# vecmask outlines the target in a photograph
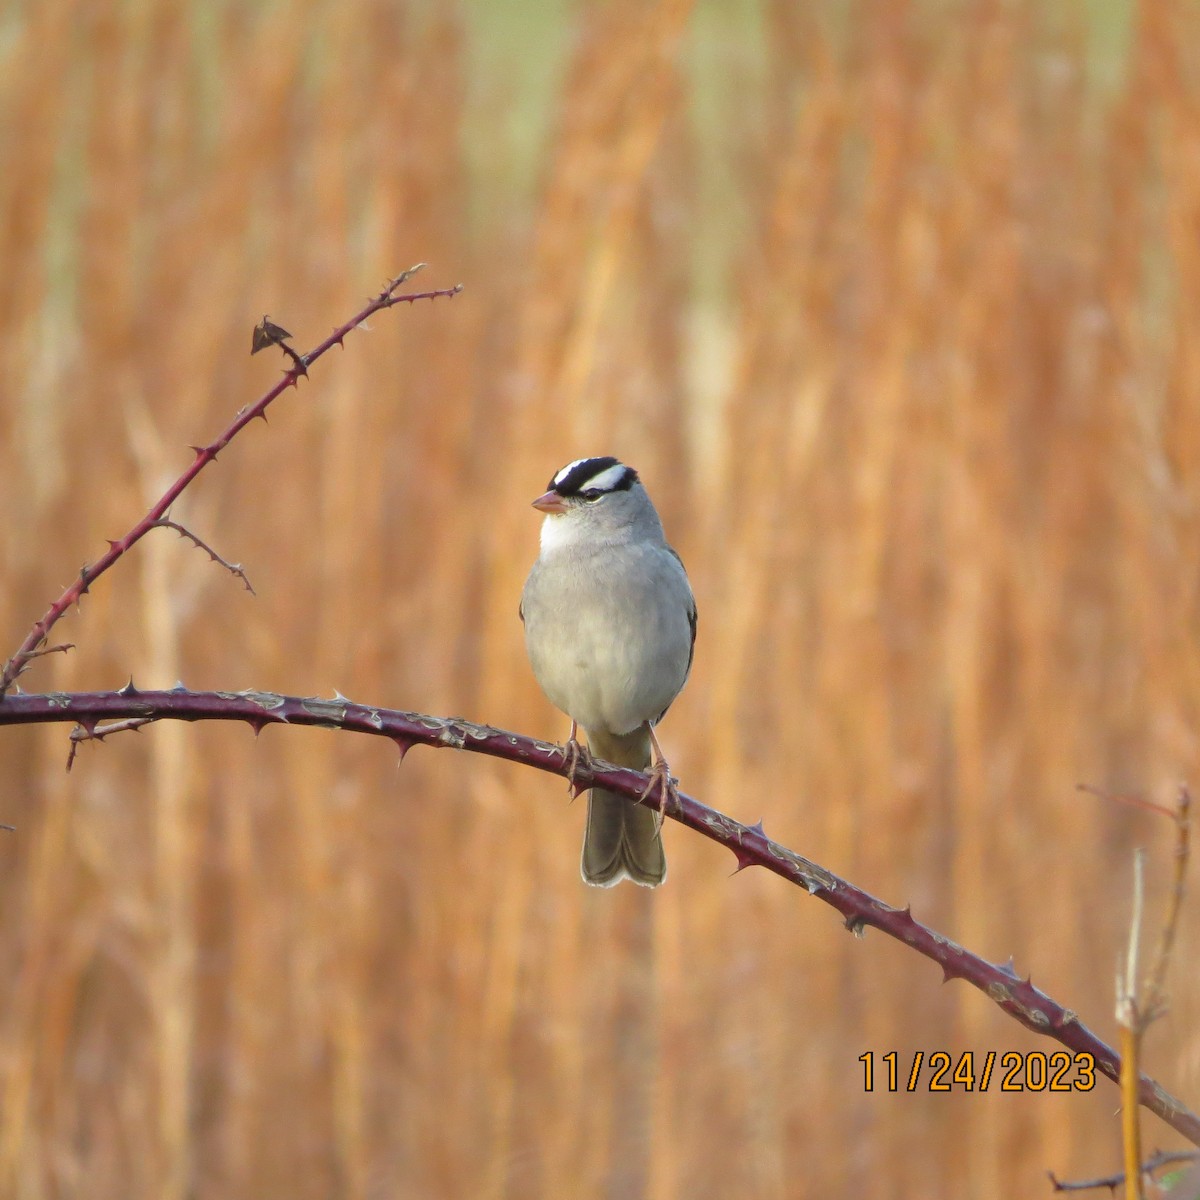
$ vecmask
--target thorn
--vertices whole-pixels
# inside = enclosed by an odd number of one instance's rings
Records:
[[[394,736],[393,740],[397,747],[399,752],[399,757],[398,766],[402,764],[408,752],[415,743],[411,740],[400,736]]]
[[[727,847],[733,852],[737,860],[737,864],[731,875],[735,875],[750,867],[758,865],[757,859],[747,852],[743,851],[740,847],[732,846]]]
[[[188,447],[199,457],[203,457],[206,452],[206,448],[193,444]]]
[[[110,547],[110,551],[118,551],[120,547],[120,541],[111,539],[106,539]]]
[[[942,981],[943,985],[955,977],[947,965],[942,965],[943,975],[943,979]]]
[[[865,937],[865,918],[856,915],[852,915],[845,918],[845,927],[857,938],[861,940]]]
[[[333,701],[352,703],[349,698],[340,693],[340,690],[334,688]]]
[[[139,694],[138,690],[135,685],[132,674],[125,686],[118,690],[117,695],[125,697],[132,696]]]
[[[258,738],[267,723],[265,719],[258,717],[246,717],[245,719],[252,729],[255,737]]]
[[[178,679],[170,690],[174,692],[187,692],[187,687]]]
[[[1011,955],[1006,962],[994,964],[997,970],[1009,977],[1015,980],[1019,980],[1015,967],[1014,959]]]
[[[761,817],[757,822],[752,825],[748,826],[749,831],[758,835],[765,839],[766,836]]]

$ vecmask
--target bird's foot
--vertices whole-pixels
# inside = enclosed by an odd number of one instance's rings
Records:
[[[671,775],[666,759],[651,725],[649,732],[649,736],[653,753],[653,761],[651,769],[651,781],[639,797],[644,800],[658,787],[657,830],[660,834],[669,804],[678,805],[679,797],[677,782]]]
[[[588,770],[592,767],[593,760],[589,750],[577,740],[578,725],[573,720],[568,738],[563,748],[567,771],[567,777],[572,798],[577,797],[582,789],[578,785],[576,777],[581,766]]]
[[[679,796],[677,782],[671,775],[668,764],[655,741],[654,746],[656,753],[650,772],[651,778],[650,782],[640,794],[639,799],[645,801],[658,787],[658,797],[656,829],[660,833],[665,820],[667,810],[670,804],[678,804]]]

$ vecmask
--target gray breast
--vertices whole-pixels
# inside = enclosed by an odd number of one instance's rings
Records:
[[[672,553],[662,544],[567,548],[537,563],[526,584],[523,601],[527,647],[534,673],[548,699],[583,726],[623,734],[661,715],[681,689],[687,675],[691,652],[691,593],[683,569]]]

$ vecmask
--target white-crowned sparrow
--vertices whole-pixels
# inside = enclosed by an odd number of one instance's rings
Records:
[[[654,770],[665,788],[671,779],[653,730],[687,680],[692,660],[697,621],[695,601],[681,560],[665,539],[661,521],[635,470],[609,456],[577,460],[562,468],[533,506],[546,514],[540,533],[540,554],[527,579],[521,601],[527,651],[535,677],[549,700],[573,720],[568,748],[577,755],[577,726],[586,732],[590,752],[600,759],[638,770],[649,770],[654,747]],[[585,883],[610,887],[624,878],[651,888],[663,883],[666,869],[658,815],[617,794],[594,788],[590,793],[581,868]]]

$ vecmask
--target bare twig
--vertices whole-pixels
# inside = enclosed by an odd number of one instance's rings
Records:
[[[30,659],[40,657],[54,653],[65,653],[75,648],[74,643],[65,643],[52,646],[45,647],[32,651],[29,656]]]
[[[1077,790],[1116,804],[1120,804],[1173,818],[1175,812],[1166,806],[1139,796],[1122,793],[1112,793],[1091,785],[1081,783],[1076,785]]]
[[[131,730],[135,731],[147,724],[153,723],[157,718],[153,717],[133,717],[111,722],[103,726],[99,725],[88,726],[83,724],[77,725],[69,734],[70,747],[66,764],[66,771],[71,771],[79,746],[86,741],[102,742],[109,736],[116,733]]]
[[[1191,799],[1189,789],[1185,785],[1180,787],[1175,811],[1169,814],[1175,822],[1177,835],[1174,859],[1173,880],[1166,918],[1153,966],[1146,982],[1143,1008],[1146,1022],[1152,1022],[1165,1011],[1166,1003],[1165,979],[1174,944],[1185,892],[1185,881],[1190,849],[1190,817]]]
[[[0,701],[0,725],[74,721],[86,727],[107,720],[134,718],[245,721],[257,732],[269,725],[298,725],[337,728],[391,739],[403,753],[416,744],[465,750],[517,762],[566,778],[572,770],[572,756],[561,746],[471,722],[356,704],[339,695],[331,699],[305,698],[262,692],[191,692],[180,686],[171,691],[138,691],[131,683],[119,692],[36,695],[14,694]],[[760,866],[799,886],[840,912],[848,929],[860,936],[871,925],[939,965],[945,979],[960,978],[974,986],[1006,1013],[1036,1033],[1056,1040],[1115,1082],[1120,1078],[1120,1056],[1082,1024],[1078,1016],[1017,975],[1010,963],[990,963],[913,918],[910,909],[890,906],[768,837],[760,824],[748,827],[681,792],[667,797],[666,812],[675,820],[728,848],[736,858],[738,869]],[[647,788],[652,776],[594,761],[574,761],[574,783],[579,790],[599,785],[659,811],[659,787]],[[1138,1100],[1183,1136],[1200,1147],[1200,1118],[1144,1074],[1138,1081]]]
[[[230,563],[205,542],[190,530],[181,524],[167,517],[163,517],[153,523],[151,527],[159,527],[175,530],[180,536],[189,540],[197,547],[206,552],[211,560],[222,566],[233,575],[241,580],[247,591],[252,594],[256,594],[241,564]]]
[[[1055,1191],[1079,1191],[1106,1188],[1112,1191],[1124,1183],[1127,1175],[1123,1172],[1118,1172],[1111,1175],[1089,1180],[1071,1181],[1059,1180],[1052,1170],[1048,1175]],[[1176,1151],[1170,1152],[1158,1151],[1142,1164],[1140,1170],[1143,1177],[1152,1177],[1153,1173],[1168,1166],[1200,1161],[1200,1155],[1193,1151]]]
[[[123,538],[109,541],[109,550],[94,563],[83,566],[78,578],[50,605],[0,672],[0,697],[6,695],[16,680],[40,652],[51,630],[72,605],[77,603],[97,578],[103,574],[164,517],[176,499],[243,428],[256,418],[265,417],[265,410],[276,398],[306,375],[308,367],[333,347],[342,345],[346,336],[376,312],[404,303],[457,295],[462,285],[416,293],[398,294],[400,288],[422,264],[418,264],[389,282],[373,300],[305,355],[293,355],[293,363],[278,383],[253,404],[241,410],[218,437],[205,446],[193,446],[194,460]]]

